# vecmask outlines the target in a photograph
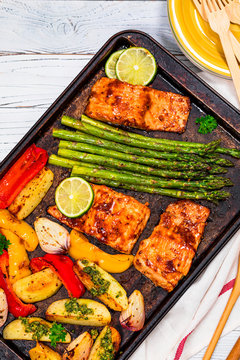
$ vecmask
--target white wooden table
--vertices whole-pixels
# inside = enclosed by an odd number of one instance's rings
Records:
[[[196,72],[201,72],[184,57],[177,46],[170,29],[167,16],[167,0],[157,1],[62,1],[0,0],[0,145],[0,162],[38,119],[104,43],[110,36],[119,31],[127,29],[135,29],[144,31],[152,36]],[[213,360],[224,360],[240,334],[240,328],[221,339],[213,356]],[[191,358],[191,360],[203,359],[203,351]]]

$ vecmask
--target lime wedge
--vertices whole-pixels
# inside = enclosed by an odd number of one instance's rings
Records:
[[[79,177],[70,177],[72,178],[67,178],[60,183],[56,190],[55,197],[55,201],[58,208],[61,213],[70,218],[75,218],[81,216],[88,211],[92,204],[93,203],[94,195],[93,189],[89,183],[83,179]]]
[[[120,55],[125,51],[125,49],[123,50],[119,50],[113,53],[108,59],[105,65],[105,72],[108,78],[117,78],[115,68],[116,68],[116,64],[118,60]]]
[[[153,79],[156,74],[157,70],[157,65],[154,57],[147,49],[139,47],[133,47],[126,50],[120,55],[118,60],[116,64],[116,73],[119,80],[127,82],[134,85],[146,85],[150,83]]]

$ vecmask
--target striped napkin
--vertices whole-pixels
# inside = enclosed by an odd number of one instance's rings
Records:
[[[186,360],[208,345],[227,302],[236,276],[238,260],[238,254],[240,250],[240,230],[230,241],[211,263],[203,273],[175,305],[132,356],[129,360]],[[223,335],[231,331],[240,325],[240,298],[235,306],[223,331]]]
[[[239,230],[203,273],[175,305],[148,337],[132,356],[129,360],[186,360],[208,345],[228,300],[236,276],[238,260],[238,256],[240,249],[240,230]],[[239,107],[232,81],[219,78],[216,80],[215,76],[202,71],[199,76],[217,90],[221,95],[226,97],[235,107]],[[240,298],[236,304],[229,318],[222,335],[227,333],[240,326]]]

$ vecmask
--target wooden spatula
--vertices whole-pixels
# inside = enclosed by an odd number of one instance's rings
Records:
[[[237,300],[240,295],[240,255],[239,253],[238,269],[236,278],[234,286],[228,301],[217,327],[215,331],[208,347],[203,358],[203,360],[209,360],[211,357],[213,353],[220,336],[231,312],[233,307]]]

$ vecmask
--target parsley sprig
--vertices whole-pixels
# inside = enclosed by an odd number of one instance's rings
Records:
[[[202,134],[204,134],[211,133],[218,125],[217,121],[214,117],[210,115],[207,115],[204,117],[197,118],[195,122],[200,125],[198,129],[198,132]]]
[[[31,332],[32,334],[32,339],[36,340],[40,340],[42,336],[49,336],[49,337],[51,341],[51,346],[56,347],[57,342],[64,341],[65,341],[67,333],[63,326],[62,325],[55,322],[50,327],[49,325],[36,320],[31,322],[29,320],[32,318],[20,317],[19,318],[24,326],[25,330],[27,333]]]
[[[6,237],[4,235],[0,234],[0,255],[4,254],[3,253],[4,248],[6,250],[7,250],[9,245],[11,245],[10,241],[6,239]]]
[[[56,347],[56,343],[60,341],[65,341],[67,333],[63,326],[61,324],[53,323],[52,328],[51,326],[49,337],[51,341],[51,345],[54,347]]]

